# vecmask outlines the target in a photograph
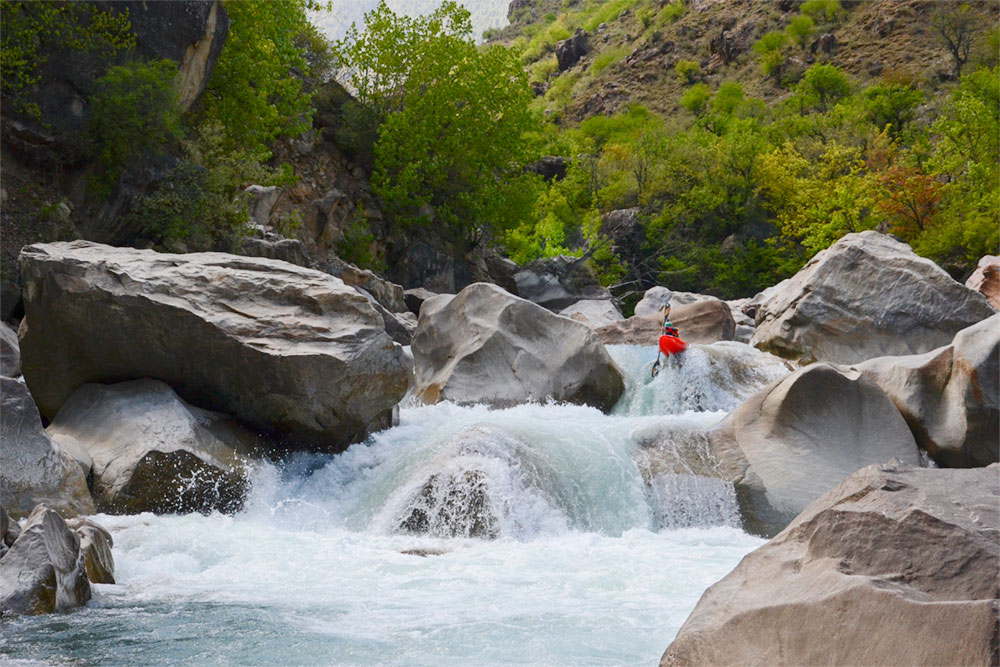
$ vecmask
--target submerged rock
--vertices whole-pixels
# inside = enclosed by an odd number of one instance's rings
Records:
[[[249,486],[242,459],[201,424],[198,419],[166,384],[147,379],[110,385],[87,384],[82,387],[65,403],[48,430],[56,441],[68,435],[85,448],[92,461],[93,490],[98,508],[101,512],[131,514],[147,511],[158,513],[208,511],[235,512],[241,508]]]
[[[5,377],[0,380],[0,502],[14,518],[26,517],[36,506],[43,503],[68,516],[94,513],[95,507],[88,489],[84,472],[76,460],[46,434],[37,409],[26,386],[18,381]]]
[[[937,462],[950,467],[966,467],[985,466],[1000,460],[1000,313],[958,333],[952,344],[921,355],[876,358],[857,365],[858,369],[871,379],[888,394],[910,426],[918,445],[929,453]]]
[[[887,462],[894,458],[906,464],[920,465],[920,456],[912,435],[901,415],[885,393],[859,372],[820,363],[801,369],[761,390],[735,409],[708,435],[712,450],[724,477],[735,484],[745,528],[750,532],[767,536],[776,534],[810,503],[855,471],[869,464]]]
[[[38,505],[31,513],[20,535],[0,561],[0,612],[3,616],[16,615],[35,615],[67,610],[84,604],[92,597],[79,538],[67,525],[57,512],[43,505]]]
[[[970,470],[946,470],[874,465],[857,472],[809,506],[780,535],[747,556],[731,573],[707,590],[662,658],[661,665],[985,665],[998,663],[997,573],[1000,569],[1000,501],[997,484],[1000,466]]]
[[[479,283],[468,287],[452,298],[437,297],[424,303],[412,344],[415,366],[416,396],[426,404],[446,400],[462,404],[484,403],[495,407],[506,407],[529,401],[555,400],[594,406],[606,411],[612,408],[624,389],[623,376],[595,334],[583,324],[553,314],[529,301],[511,295],[495,285]]]
[[[432,475],[413,500],[407,514],[400,523],[399,529],[406,532],[429,534],[442,537],[468,537],[494,539],[499,536],[498,518],[491,505],[488,492],[488,478],[482,470],[467,470],[456,474],[441,473]]]
[[[333,276],[282,262],[216,253],[169,254],[79,242],[29,245],[18,260],[25,285],[27,330],[22,340],[22,369],[43,414],[50,419],[77,388],[89,382],[109,382],[150,377],[169,383],[185,400],[232,415],[262,431],[275,430],[298,443],[322,450],[339,450],[390,424],[392,409],[406,392],[408,371],[403,352],[386,334],[383,320],[362,295]]]
[[[757,326],[752,344],[785,357],[849,364],[880,356],[924,353],[949,343],[957,332],[992,315],[994,311],[984,296],[958,283],[930,260],[919,257],[905,244],[873,231],[845,235],[830,248],[819,253],[794,277],[765,296],[755,298],[748,306],[755,313]]]

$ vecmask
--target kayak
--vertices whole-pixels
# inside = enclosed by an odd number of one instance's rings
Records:
[[[687,348],[687,343],[678,337],[665,335],[662,335],[659,340],[659,348],[662,353],[667,356],[673,355],[683,351]]]

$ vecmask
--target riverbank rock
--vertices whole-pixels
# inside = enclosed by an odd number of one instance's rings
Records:
[[[112,555],[113,538],[107,530],[98,524],[84,517],[77,517],[67,520],[67,524],[78,536],[80,540],[80,550],[83,555],[87,577],[91,583],[108,584],[115,584],[113,553]]]
[[[593,330],[605,325],[620,321],[625,319],[612,300],[581,300],[560,311],[559,314],[583,323]]]
[[[983,294],[994,308],[1000,309],[1000,257],[992,255],[986,255],[980,259],[974,272],[965,283],[966,287]]]
[[[536,260],[526,265],[513,276],[519,296],[555,312],[559,311],[581,300],[609,300],[611,295],[605,288],[601,287],[595,273],[581,258],[562,256],[552,258]]]
[[[0,466],[0,502],[15,519],[27,516],[36,506],[43,503],[65,515],[94,514],[95,508],[83,472],[77,462],[46,434],[37,409],[26,386],[18,381],[5,377],[0,379]]]
[[[942,465],[953,467],[985,466],[1000,460],[1000,313],[960,332],[952,344],[924,354],[895,357],[881,357],[863,362],[855,366],[886,392],[900,411],[910,427],[918,445]]]
[[[735,336],[736,326],[729,307],[726,303],[714,297],[707,297],[688,304],[671,305],[671,321],[678,330],[682,339],[689,343],[704,344],[733,340]],[[622,344],[656,346],[661,335],[662,313],[649,315],[636,315],[627,319],[610,323],[595,329],[603,344]]]
[[[4,322],[0,322],[0,376],[15,378],[21,374],[21,363],[17,332],[9,325]]]
[[[406,391],[408,370],[403,352],[386,334],[382,319],[363,296],[333,276],[282,262],[216,253],[170,254],[78,242],[31,245],[23,250],[19,262],[24,283],[27,327],[21,342],[23,374],[44,415],[51,419],[72,393],[83,384],[152,377],[170,384],[186,401],[234,416],[261,431],[273,430],[299,444],[320,450],[337,451],[390,424],[392,409]]]
[[[347,285],[360,288],[372,296],[387,310],[392,313],[403,313],[409,311],[402,286],[384,279],[367,269],[362,269],[339,258],[334,255],[329,254],[324,261],[319,263],[318,268],[329,274],[339,278]]]
[[[87,577],[84,557],[80,550],[80,540],[56,511],[39,504],[31,513],[17,540],[0,561],[0,613],[5,617],[13,615],[33,615],[64,611],[85,604],[91,597],[90,583]]]
[[[723,476],[735,484],[745,527],[748,532],[768,536],[776,534],[810,503],[855,471],[870,464],[887,462],[894,458],[906,464],[920,465],[919,452],[905,421],[887,395],[859,372],[818,363],[799,370],[761,390],[739,406],[709,433],[710,444]]]
[[[121,514],[211,511],[234,512],[239,510],[249,489],[244,460],[202,426],[183,401],[163,382],[147,379],[110,385],[88,384],[78,389],[57,414],[47,432],[57,441],[68,435],[85,448],[92,461],[93,490],[98,511]]]
[[[498,407],[505,407],[533,400],[542,401],[550,399],[594,406],[606,411],[612,408],[624,389],[622,374],[612,360],[594,332],[582,324],[553,314],[537,305],[508,293],[495,285],[480,283],[467,287],[454,297],[438,297],[424,302],[412,346],[415,365],[416,395],[427,404],[447,400],[462,404],[483,403]]]
[[[819,253],[797,274],[779,289],[775,290],[755,308],[757,328],[751,344],[781,356],[849,364],[880,356],[923,353],[949,343],[957,332],[992,315],[994,311],[984,296],[958,283],[930,260],[919,257],[905,244],[872,230],[845,236],[829,248]]]
[[[857,472],[808,507],[780,535],[747,556],[731,573],[707,590],[664,655],[660,665],[998,665],[997,574],[1000,569],[1000,500],[996,489],[1000,466],[969,470],[923,469],[875,464]]]

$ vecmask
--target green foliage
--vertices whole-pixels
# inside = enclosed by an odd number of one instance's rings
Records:
[[[715,111],[724,114],[733,114],[740,106],[744,100],[744,94],[742,85],[737,82],[727,82],[722,84],[714,97],[712,101],[712,106]]]
[[[850,82],[846,74],[833,65],[825,64],[815,64],[806,70],[798,86],[798,93],[804,103],[815,108],[821,112],[826,112],[831,105],[847,96],[850,92]]]
[[[872,85],[865,90],[862,97],[866,118],[880,130],[886,130],[894,139],[899,139],[909,124],[913,121],[917,107],[924,101],[923,93],[906,85],[894,83]]]
[[[0,31],[0,72],[5,108],[34,117],[40,114],[39,106],[29,98],[39,80],[41,67],[45,64],[49,53],[64,49],[97,56],[102,62],[109,62],[121,51],[133,47],[135,40],[126,10],[121,13],[101,10],[95,4],[61,1],[35,2],[4,0],[1,4],[3,27]]]
[[[359,100],[382,116],[376,144],[372,184],[393,219],[402,226],[435,222],[454,238],[473,244],[484,234],[511,228],[530,214],[537,178],[521,170],[530,157],[524,135],[535,128],[535,119],[527,110],[533,94],[516,53],[496,44],[480,49],[472,41],[468,11],[449,1],[429,16],[411,19],[394,15],[383,2],[366,16],[367,30],[362,34],[354,26],[336,47],[343,65],[352,69]]]
[[[584,29],[589,32],[594,30],[601,24],[616,19],[624,10],[634,8],[639,2],[639,0],[609,0],[596,6],[584,16],[581,24]]]
[[[661,15],[667,22],[676,22],[684,14],[686,7],[684,0],[674,0],[668,3],[661,11]]]
[[[701,115],[705,109],[708,102],[712,96],[711,91],[707,85],[702,83],[697,83],[689,88],[682,96],[680,100],[680,105],[695,115]]]
[[[804,14],[794,17],[786,28],[786,32],[790,39],[798,43],[799,45],[804,47],[806,43],[815,31],[815,21],[810,17]]]
[[[625,48],[609,48],[602,51],[594,57],[590,67],[591,71],[595,74],[599,73],[610,65],[621,61],[626,54]]]
[[[762,73],[766,76],[777,75],[780,71],[785,59],[783,49],[787,42],[788,37],[785,32],[775,31],[764,34],[753,46],[754,51],[760,55],[760,61]]]
[[[351,222],[344,231],[344,239],[337,243],[336,251],[338,256],[345,261],[365,269],[374,270],[384,270],[377,260],[373,250],[375,238],[367,222],[363,205],[359,203]]]
[[[843,15],[844,11],[839,0],[808,0],[799,7],[802,13],[818,21],[836,21]]]
[[[241,0],[225,3],[231,26],[226,41],[201,101],[200,121],[224,128],[224,140],[228,146],[251,150],[262,161],[270,157],[269,143],[281,136],[294,136],[310,128],[312,111],[309,94],[303,91],[303,79],[294,74],[310,72],[307,55],[316,62],[317,39],[307,20],[306,11],[310,4],[305,0],[274,2],[267,0]]]
[[[92,148],[101,166],[94,184],[102,193],[110,193],[121,173],[137,157],[148,157],[148,153],[163,150],[176,142],[181,136],[180,111],[174,83],[179,69],[174,61],[162,60],[148,63],[137,63],[113,67],[96,83],[95,92],[90,99],[90,113],[87,130]]]
[[[690,60],[685,60],[681,59],[676,62],[674,68],[676,75],[681,82],[687,84],[694,83],[700,72],[700,66],[698,62]]]

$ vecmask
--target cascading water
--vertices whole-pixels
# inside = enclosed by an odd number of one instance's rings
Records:
[[[588,407],[531,404],[503,410],[445,404],[402,409],[400,424],[337,456],[297,455],[280,466],[261,465],[245,510],[236,516],[99,516],[98,520],[114,532],[118,585],[98,587],[90,607],[70,614],[10,621],[0,628],[0,655],[49,661],[70,660],[106,664],[202,663],[307,664],[352,663],[429,664],[652,664],[659,656],[705,588],[727,572],[760,541],[740,532],[733,487],[715,476],[704,433],[749,394],[788,371],[780,361],[736,342],[693,347],[651,378],[655,349],[615,345],[609,350],[628,377],[628,389],[611,416]]]

